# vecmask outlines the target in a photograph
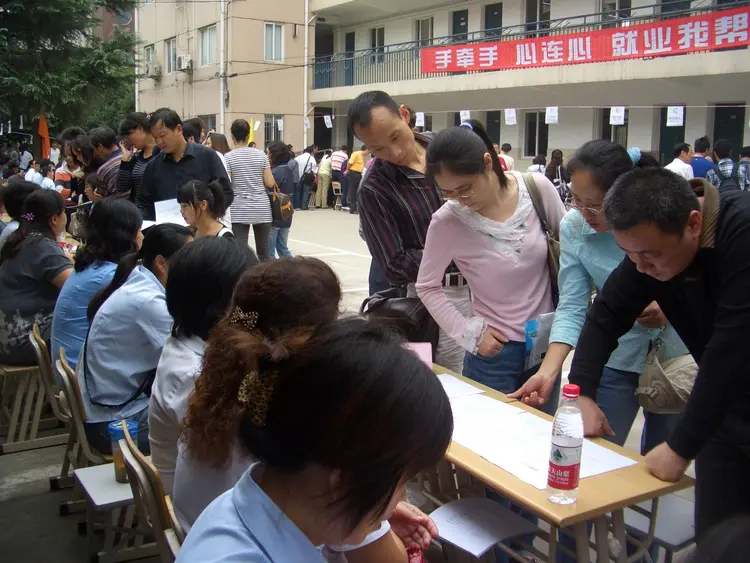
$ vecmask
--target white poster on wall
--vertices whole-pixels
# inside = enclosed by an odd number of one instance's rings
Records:
[[[332,119],[330,115],[324,115],[324,121],[327,128],[331,129],[332,127]]]
[[[304,117],[304,125],[305,129],[310,129],[311,125],[310,123],[310,119],[308,117]]]
[[[467,121],[471,119],[471,111],[469,110],[461,110],[460,113],[460,119],[462,123]]]
[[[424,127],[425,125],[425,114],[422,112],[418,112],[416,113],[416,117],[415,126],[418,127]]]
[[[610,111],[609,125],[624,125],[625,121],[625,106],[612,106]]]
[[[667,109],[667,119],[666,126],[670,127],[677,126],[683,126],[684,122],[684,106],[669,106]]]
[[[261,124],[262,123],[258,120],[259,121],[255,121],[254,126],[254,131],[257,131],[259,128]]]
[[[505,125],[512,126],[517,124],[516,112],[515,108],[506,108],[504,111]]]
[[[558,124],[558,106],[546,107],[545,118],[545,124]]]
[[[282,119],[278,119],[277,122],[278,129],[279,131],[283,131],[284,127],[284,122],[283,117]]]

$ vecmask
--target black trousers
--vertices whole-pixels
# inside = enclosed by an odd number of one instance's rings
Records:
[[[750,454],[733,444],[718,440],[714,440],[704,447],[696,458],[695,518],[696,534],[698,541],[714,526],[732,516],[738,514],[750,514]]]
[[[351,214],[357,210],[357,193],[360,182],[362,177],[361,173],[353,171],[349,171],[347,176],[348,178],[348,200]]]
[[[270,238],[272,223],[266,223],[250,225],[239,223],[232,223],[232,229],[236,238],[243,241],[248,244],[250,228],[252,225],[256,246],[256,250],[257,256],[260,261],[264,261],[270,259]]]

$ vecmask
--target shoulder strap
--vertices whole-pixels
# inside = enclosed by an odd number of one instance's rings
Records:
[[[533,176],[531,173],[523,173],[522,176],[533,204],[536,213],[541,223],[543,228],[547,234],[556,240],[559,240],[559,225],[555,230],[550,229],[548,220],[541,196]]]
[[[704,182],[704,197],[702,215],[703,225],[699,242],[700,247],[705,248],[713,248],[715,245],[716,233],[716,229],[718,222],[720,199],[718,189],[707,182]]]

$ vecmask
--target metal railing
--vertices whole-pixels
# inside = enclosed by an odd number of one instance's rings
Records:
[[[425,47],[516,40],[532,37],[550,36],[601,30],[606,28],[627,26],[707,13],[750,5],[750,1],[720,2],[716,0],[703,0],[697,3],[681,0],[623,10],[616,10],[558,19],[465,33],[437,38],[386,45],[372,49],[358,50],[314,58],[314,89],[320,89],[418,79],[424,77],[421,72],[420,50]],[[429,77],[449,76],[457,73],[430,73]]]

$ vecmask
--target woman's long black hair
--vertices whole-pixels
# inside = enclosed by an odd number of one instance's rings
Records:
[[[472,119],[465,122],[460,126],[444,129],[437,134],[428,147],[426,161],[426,168],[428,176],[433,177],[437,175],[444,169],[454,174],[461,176],[484,174],[485,170],[484,155],[488,153],[492,159],[493,170],[497,176],[502,188],[506,188],[508,181],[502,167],[492,141],[481,122]]]
[[[111,283],[94,295],[89,304],[87,311],[88,321],[92,322],[97,311],[110,296],[125,283],[139,262],[149,270],[153,271],[154,263],[157,256],[161,256],[167,260],[185,245],[192,234],[189,228],[174,224],[166,223],[151,227],[147,231],[141,249],[124,256],[119,263]]]
[[[0,254],[0,259],[5,260],[13,259],[19,252],[21,243],[27,238],[38,237],[55,238],[50,226],[50,219],[54,216],[58,215],[65,210],[65,204],[61,195],[56,190],[39,189],[34,191],[25,199],[18,229],[9,236],[4,245]]]
[[[126,200],[110,198],[102,201],[93,206],[86,224],[86,236],[85,245],[80,248],[76,255],[75,264],[75,272],[82,272],[89,266],[97,262],[111,262],[118,263],[127,255],[137,252],[136,239],[142,223],[142,216],[134,204]]]

